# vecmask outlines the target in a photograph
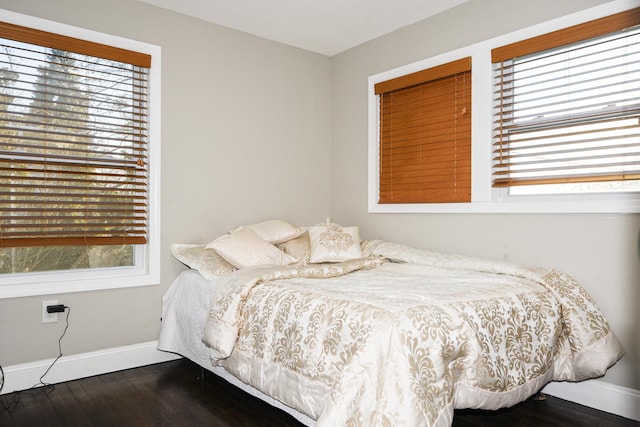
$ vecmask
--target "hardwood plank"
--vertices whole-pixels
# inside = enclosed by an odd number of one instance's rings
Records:
[[[0,396],[0,426],[12,427],[35,426],[64,427],[71,426],[103,427],[122,426],[169,426],[173,427],[190,426],[230,427],[237,426],[256,427],[260,426],[299,427],[300,423],[289,415],[240,390],[217,376],[210,374],[201,379],[199,367],[186,360],[178,360],[59,384],[52,388],[41,388]],[[640,427],[640,423],[552,397],[548,395],[546,401],[528,400],[514,407],[495,411],[461,410],[455,412],[453,427],[499,427],[514,426],[531,427],[535,426],[556,427],[565,426],[588,427]],[[10,409],[6,408],[16,397],[20,400]]]

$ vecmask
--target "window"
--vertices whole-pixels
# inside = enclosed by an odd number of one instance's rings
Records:
[[[532,212],[640,212],[640,8],[629,9],[629,4],[614,2],[440,54],[369,77],[368,180],[368,208],[371,213]],[[471,196],[465,201],[409,202],[383,200],[383,171],[386,153],[381,149],[387,133],[384,129],[384,90],[378,89],[381,84],[445,65],[467,57],[473,65],[469,122],[471,130],[470,169]],[[454,175],[454,169],[449,166],[449,174]]]
[[[506,187],[512,195],[625,191],[640,191],[640,8],[495,49],[492,53],[495,70],[495,83],[498,96],[496,111],[493,176],[493,187]]]
[[[471,58],[460,60],[375,84],[375,93],[380,96],[380,158],[379,203],[425,203],[470,202],[471,193]]]
[[[99,278],[118,282],[113,277],[138,276],[131,284],[146,284],[141,275],[149,276],[152,249],[149,245],[150,212],[158,210],[150,186],[150,110],[149,106],[151,54],[80,39],[2,21],[0,25],[0,292],[7,279],[12,283],[36,283],[58,279]],[[49,286],[47,293],[60,291]],[[103,287],[94,283],[89,289]],[[75,270],[82,276],[72,276]]]

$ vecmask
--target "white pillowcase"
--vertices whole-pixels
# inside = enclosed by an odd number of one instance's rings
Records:
[[[305,230],[299,227],[293,225],[288,222],[281,220],[276,219],[272,220],[269,220],[254,224],[246,225],[242,227],[237,227],[234,231],[240,228],[249,228],[261,238],[269,243],[276,244],[282,243],[295,238],[303,234]]]
[[[227,234],[219,237],[205,246],[208,248],[212,248],[222,257],[237,268],[241,268],[262,265],[287,265],[292,263],[296,260],[260,237],[250,228],[240,227]]]
[[[171,244],[170,249],[173,256],[181,262],[190,268],[196,270],[207,280],[211,280],[234,271],[238,269],[230,264],[212,249],[207,249],[204,245],[182,244]]]
[[[311,263],[333,262],[340,262],[363,257],[360,244],[359,230],[357,226],[345,227],[332,223],[323,224],[309,227],[310,249],[311,249],[310,260]]]

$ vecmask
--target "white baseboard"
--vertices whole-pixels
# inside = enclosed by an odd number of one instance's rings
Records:
[[[566,400],[606,412],[622,416],[633,420],[640,421],[640,391],[630,388],[615,385],[598,380],[590,380],[578,383],[562,382],[553,382],[548,384],[543,390],[544,393]]]
[[[178,355],[157,350],[157,341],[143,343],[62,357],[54,364],[49,373],[42,379],[46,383],[53,384],[136,367],[178,359]],[[4,368],[4,386],[0,394],[4,394],[27,389],[39,383],[41,377],[55,359],[49,359],[40,361],[9,366]]]
[[[53,384],[131,368],[178,359],[178,355],[157,350],[157,341],[144,343],[61,357],[46,376],[44,382]],[[578,383],[554,382],[547,385],[543,390],[547,394],[583,405],[638,421],[640,421],[640,391],[595,380],[591,380]],[[38,383],[41,377],[54,359],[4,367],[5,381],[1,394],[27,389]]]

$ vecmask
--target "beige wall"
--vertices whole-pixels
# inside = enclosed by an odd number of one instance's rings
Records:
[[[71,325],[63,342],[63,352],[67,355],[156,340],[160,324],[161,297],[182,266],[169,253],[170,242],[206,242],[237,225],[270,218],[285,218],[300,224],[314,223],[328,215],[330,183],[330,58],[286,46],[129,0],[0,0],[0,8],[33,16],[158,45],[162,48],[162,103],[161,282],[159,286],[0,300],[0,365],[8,366],[57,356],[57,340],[65,323],[41,324],[41,300],[54,298],[71,307]]]
[[[472,0],[452,10],[357,47],[332,58],[332,95],[333,117],[331,212],[335,220],[346,225],[358,224],[363,238],[379,238],[397,241],[432,250],[508,260],[529,265],[553,266],[574,276],[590,292],[604,312],[627,350],[627,354],[607,375],[604,380],[640,390],[640,311],[636,308],[640,300],[640,261],[638,251],[640,215],[562,214],[368,214],[367,206],[367,78],[372,75],[469,45],[603,3],[603,0],[540,0],[533,2],[506,0]]]

